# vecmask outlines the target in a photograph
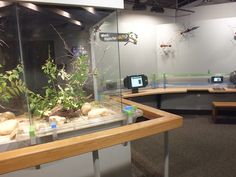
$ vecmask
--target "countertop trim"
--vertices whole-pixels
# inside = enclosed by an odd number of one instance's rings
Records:
[[[145,117],[153,120],[146,121],[132,124],[110,129],[80,136],[52,142],[33,146],[0,153],[0,174],[3,174],[38,165],[55,161],[75,156],[96,150],[97,150],[115,145],[149,136],[157,134],[177,128],[181,126],[183,122],[182,117],[149,107],[138,103],[123,99],[122,102],[126,104],[135,105],[143,111]]]

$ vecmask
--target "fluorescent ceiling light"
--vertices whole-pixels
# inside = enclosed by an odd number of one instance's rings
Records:
[[[57,14],[70,19],[69,21],[73,23],[74,24],[81,26],[82,24],[80,21],[73,19],[71,14],[63,10],[59,9],[51,9],[51,11]]]
[[[1,1],[0,2],[0,8],[3,7],[13,4],[11,2]]]
[[[59,15],[63,16],[67,18],[71,18],[71,14],[63,10],[59,9],[53,9],[51,10]]]
[[[20,5],[35,11],[39,11],[38,12],[40,11],[38,7],[39,6],[34,5],[36,4],[28,3],[20,3]]]
[[[59,10],[61,11],[61,15],[68,18],[72,18],[71,17],[70,13],[66,12],[67,11],[63,11]]]
[[[93,14],[95,14],[95,9],[92,7],[83,7],[84,9]]]
[[[79,26],[81,26],[82,25],[80,21],[71,19],[70,22],[71,22]]]
[[[80,21],[72,19],[72,18],[71,14],[63,10],[59,9],[50,9],[51,12],[56,13],[56,14],[64,17],[69,19],[70,22],[77,25],[81,26],[82,24]],[[36,5],[31,3],[20,3],[20,5],[30,9],[36,11],[40,12],[40,8]]]

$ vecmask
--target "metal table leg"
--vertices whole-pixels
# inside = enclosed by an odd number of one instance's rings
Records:
[[[169,135],[167,130],[165,133],[164,131],[164,177],[169,177]]]
[[[93,160],[94,173],[94,177],[100,177],[100,170],[99,157],[98,150],[92,152]]]

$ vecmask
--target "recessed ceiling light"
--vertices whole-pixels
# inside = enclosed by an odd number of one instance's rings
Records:
[[[82,25],[80,21],[71,19],[70,21],[75,24],[79,26],[81,26]]]
[[[12,4],[11,2],[1,1],[0,2],[0,7],[4,7]]]
[[[83,7],[84,9],[93,14],[95,14],[95,9],[92,7]]]
[[[71,14],[63,10],[59,9],[53,9],[53,11],[59,15],[63,16],[67,18],[71,18]]]
[[[20,5],[35,11],[39,11],[38,12],[40,11],[38,7],[39,6],[34,5],[36,4],[28,3],[20,3]]]

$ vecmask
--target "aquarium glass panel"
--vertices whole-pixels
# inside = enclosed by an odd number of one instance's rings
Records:
[[[0,151],[10,150],[13,146],[5,146],[9,143],[11,144],[20,141],[27,140],[29,137],[29,116],[28,112],[26,94],[27,96],[27,89],[25,83],[24,67],[20,50],[18,30],[18,26],[16,12],[16,7],[13,3],[5,1],[1,1],[0,12]],[[13,147],[19,147],[17,145]]]
[[[107,129],[115,124],[121,126],[126,117],[121,111],[121,103],[112,100],[111,97],[120,96],[120,75],[119,58],[118,41],[108,42],[101,41],[99,37],[99,32],[107,32],[117,34],[117,18],[115,10],[99,9],[90,9],[82,7],[64,6],[24,3],[17,3],[24,66],[26,82],[29,113],[31,117],[31,125],[30,129],[31,143],[45,142],[70,136],[77,136],[86,132],[103,129]]]
[[[120,95],[120,88],[121,84],[120,73],[120,62],[119,49],[118,45],[120,36],[118,32],[118,25],[117,21],[118,19],[117,14],[118,13],[114,12],[95,25],[93,27],[90,39],[92,43],[92,55],[94,80],[95,90],[95,99],[103,102],[110,98],[106,96],[110,95]]]

